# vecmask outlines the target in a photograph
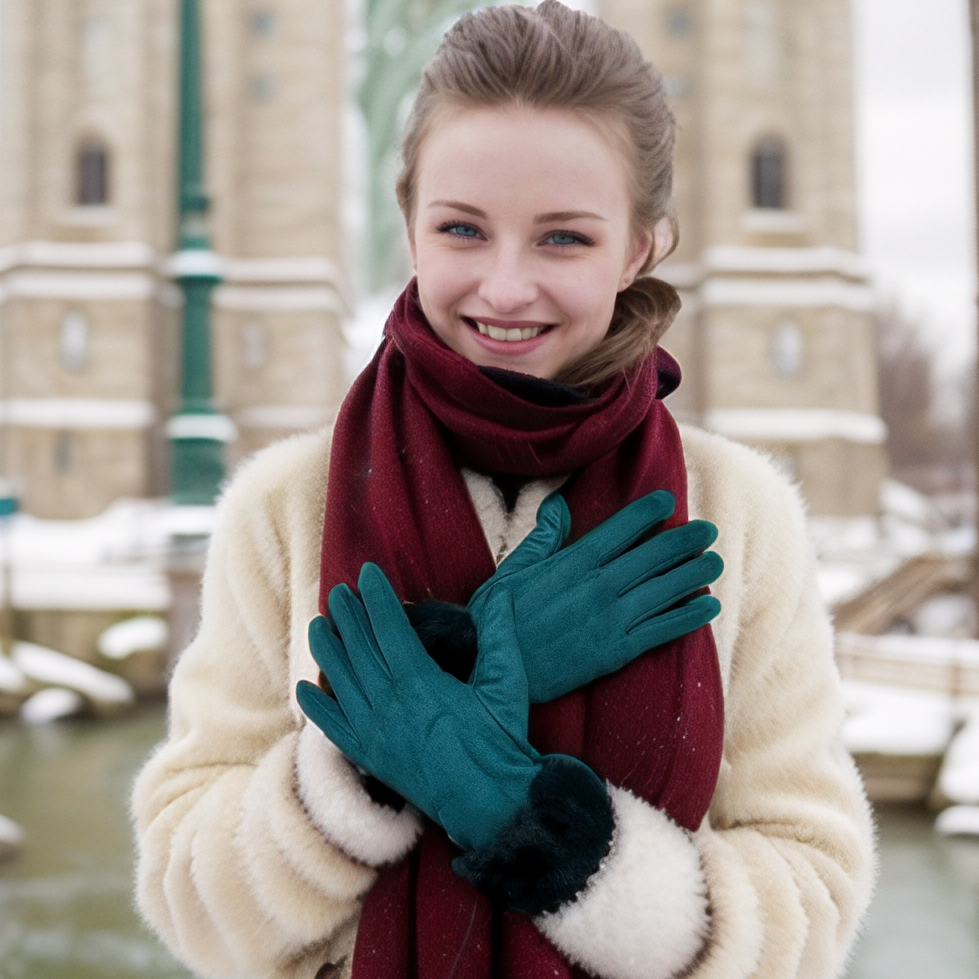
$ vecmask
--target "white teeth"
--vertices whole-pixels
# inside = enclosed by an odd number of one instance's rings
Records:
[[[513,328],[509,329],[493,326],[477,321],[473,321],[482,335],[487,336],[495,340],[509,342],[531,339],[538,336],[544,331],[545,327]]]

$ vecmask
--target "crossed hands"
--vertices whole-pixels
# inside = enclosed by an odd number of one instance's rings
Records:
[[[644,539],[672,514],[675,502],[670,493],[658,490],[633,503],[566,548],[571,518],[562,496],[554,493],[541,504],[535,529],[471,598],[468,609],[476,625],[478,653],[472,674],[466,683],[441,670],[426,651],[383,572],[370,562],[362,566],[357,593],[339,584],[329,596],[330,619],[320,616],[310,624],[310,647],[335,696],[301,680],[296,695],[303,711],[352,762],[395,790],[441,826],[464,851],[488,846],[527,803],[531,784],[546,760],[527,742],[529,704],[551,700],[625,666],[642,653],[706,625],[721,609],[716,597],[699,593],[719,576],[724,565],[717,554],[707,550],[718,534],[712,524],[697,520]],[[579,760],[564,758],[594,780],[598,778]]]

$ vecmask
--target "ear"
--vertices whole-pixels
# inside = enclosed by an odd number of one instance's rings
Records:
[[[617,291],[622,292],[630,286],[649,257],[654,246],[654,237],[652,232],[642,231],[635,236],[633,247],[619,282]]]

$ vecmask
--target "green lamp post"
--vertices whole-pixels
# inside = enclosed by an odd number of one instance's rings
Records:
[[[179,218],[177,248],[170,262],[170,273],[183,292],[180,408],[166,426],[171,445],[171,500],[182,505],[206,505],[214,502],[225,474],[225,445],[237,435],[232,421],[215,410],[212,394],[210,317],[211,293],[221,280],[219,257],[211,249],[207,228],[208,199],[203,186],[203,164],[200,21],[198,0],[180,0],[179,127]]]

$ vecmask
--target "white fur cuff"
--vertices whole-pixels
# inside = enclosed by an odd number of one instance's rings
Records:
[[[356,770],[337,747],[314,724],[306,723],[299,737],[296,753],[296,768],[300,797],[312,820],[328,839],[358,861],[374,867],[397,862],[411,850],[423,829],[418,811],[408,803],[399,813],[389,807],[375,803],[364,788]]]
[[[622,789],[608,787],[615,812],[615,828],[611,850],[576,900],[534,920],[539,929],[568,959],[604,979],[669,979],[690,965],[701,950],[710,930],[707,887],[698,852],[688,834],[660,811]]]

